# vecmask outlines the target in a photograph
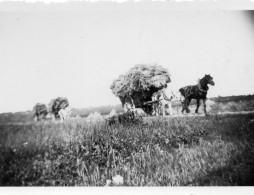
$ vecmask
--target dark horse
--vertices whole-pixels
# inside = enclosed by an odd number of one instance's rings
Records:
[[[201,79],[200,79],[197,85],[190,85],[179,89],[180,92],[182,97],[181,99],[182,107],[182,113],[183,113],[185,109],[188,114],[190,111],[188,107],[192,99],[196,99],[197,103],[197,107],[195,111],[197,114],[200,104],[200,99],[203,99],[204,113],[207,114],[206,107],[206,96],[209,88],[208,85],[209,84],[213,86],[215,85],[215,84],[212,77],[210,75],[206,75]]]

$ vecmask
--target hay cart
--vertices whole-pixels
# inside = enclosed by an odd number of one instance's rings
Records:
[[[149,105],[151,105],[153,109],[153,113],[158,116],[159,115],[163,114],[162,113],[162,109],[161,108],[162,104],[161,103],[161,99],[159,99],[155,100],[146,102],[143,103],[144,106]]]

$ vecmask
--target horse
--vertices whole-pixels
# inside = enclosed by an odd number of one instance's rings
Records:
[[[196,85],[191,85],[180,88],[179,91],[181,96],[180,98],[182,105],[182,113],[186,110],[187,113],[190,113],[189,106],[190,103],[192,99],[196,99],[197,103],[197,107],[196,108],[195,113],[198,113],[198,111],[200,104],[200,99],[203,99],[204,113],[207,114],[206,107],[206,99],[207,93],[209,89],[208,84],[214,86],[215,84],[213,80],[213,77],[209,75],[211,74],[206,75],[205,73],[205,76],[201,79],[198,80],[198,84]]]
[[[58,113],[59,116],[62,122],[63,121],[65,120],[69,117],[70,113],[70,108],[68,107],[64,109],[60,109]]]
[[[155,103],[153,105],[154,114],[156,115],[160,115],[162,111],[162,115],[165,116],[167,111],[169,115],[173,115],[172,108],[172,99],[176,98],[175,94],[170,90],[168,93],[167,87],[166,85],[166,87],[154,93],[152,98]]]

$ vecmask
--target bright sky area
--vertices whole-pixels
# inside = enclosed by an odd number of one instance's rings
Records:
[[[172,79],[170,86],[175,90],[187,85],[196,84],[197,79],[209,74],[214,77],[215,85],[210,87],[207,97],[254,94],[254,19],[253,12],[224,10],[172,10],[168,4],[156,2],[151,3],[125,3],[121,4],[113,3],[106,4],[101,2],[92,4],[87,3],[81,8],[58,10],[58,3],[49,9],[45,4],[38,12],[32,9],[33,5],[26,5],[24,9],[19,9],[20,3],[13,10],[1,8],[0,15],[0,112],[13,112],[31,110],[37,102],[48,104],[51,99],[58,97],[68,97],[71,107],[82,108],[93,106],[112,105],[119,104],[120,100],[114,96],[110,88],[111,83],[120,75],[124,73],[137,64],[147,64],[156,63],[168,69]]]

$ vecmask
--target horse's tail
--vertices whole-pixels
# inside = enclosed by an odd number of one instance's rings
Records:
[[[185,88],[180,88],[179,91],[181,95],[185,97],[185,90],[186,92]]]
[[[181,103],[184,103],[185,102],[186,88],[187,87],[184,87],[179,89],[180,95],[180,99]]]

